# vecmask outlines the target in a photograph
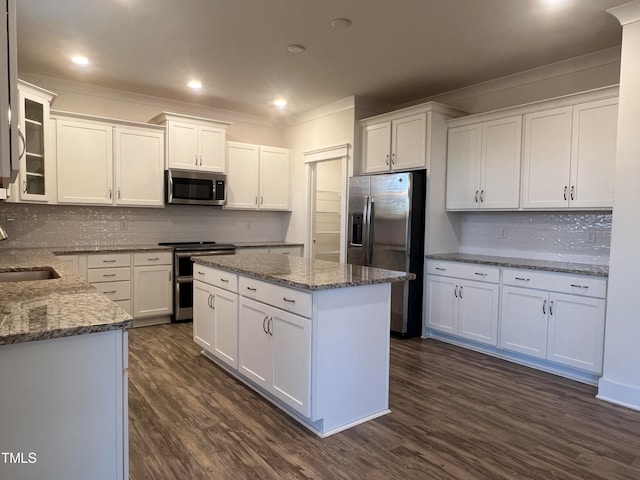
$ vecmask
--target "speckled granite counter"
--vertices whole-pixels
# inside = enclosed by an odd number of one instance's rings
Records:
[[[193,257],[195,263],[238,273],[296,288],[311,290],[333,289],[372,284],[395,282],[415,279],[415,274],[403,272],[325,261],[299,257],[292,257],[276,254],[247,254],[239,256],[213,256]]]
[[[282,247],[302,247],[305,245],[302,243],[295,243],[279,241],[259,241],[257,242],[231,242],[238,248],[246,249],[257,248]]]
[[[520,258],[454,253],[440,254],[426,255],[427,259],[472,263],[511,268],[519,268],[566,273],[608,277],[608,265],[602,265],[540,260]]]
[[[50,251],[43,249],[0,249],[0,271],[35,270],[45,267],[51,268],[58,274],[59,278],[44,280],[13,282],[0,282],[0,345],[10,344],[126,328],[132,325],[131,316],[102,294],[67,268]]]
[[[150,251],[172,251],[173,247],[161,246],[157,245],[134,245],[88,246],[74,246],[52,247],[47,249],[57,255],[69,255],[80,254],[103,253],[128,253]]]

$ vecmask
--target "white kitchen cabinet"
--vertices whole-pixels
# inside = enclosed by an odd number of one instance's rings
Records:
[[[56,95],[48,91],[19,80],[18,87],[20,99],[20,114],[19,127],[24,137],[24,154],[20,160],[19,173],[9,201],[44,203],[55,202],[55,165],[54,144],[52,136],[52,125],[50,119],[50,104]]]
[[[231,142],[227,142],[227,194],[226,209],[290,210],[290,151],[286,149]]]
[[[172,113],[164,112],[150,121],[154,123],[161,123],[166,125],[166,135],[167,167],[179,169],[225,173],[225,151],[226,129],[230,123]]]
[[[273,253],[278,254],[289,255],[293,257],[302,257],[302,246],[273,246],[271,247],[237,247],[235,253],[237,255],[267,253]]]
[[[150,324],[149,319],[153,317],[163,322],[169,321],[168,316],[173,313],[173,253],[166,251],[150,251],[133,253],[133,315],[135,319],[145,319],[145,324]]]
[[[139,128],[120,126],[116,126],[114,130],[115,150],[114,148],[115,171],[116,181],[115,204],[125,206],[164,206],[164,136],[162,132],[145,128]]]
[[[525,115],[522,194],[522,207],[528,209],[575,208],[611,208],[613,203],[613,178],[616,148],[617,114],[617,96],[604,99],[532,113]]]
[[[113,183],[113,129],[111,125],[87,120],[65,119],[58,117],[56,123],[57,191],[59,203],[91,204],[100,205],[112,205],[114,200]]]
[[[500,347],[509,350],[544,359],[597,374],[601,373],[604,337],[606,280],[598,278],[523,270],[504,269],[501,315]]]
[[[423,104],[364,119],[359,122],[360,136],[358,140],[360,151],[360,164],[358,173],[363,174],[430,168],[431,157],[435,156],[436,160],[445,153],[440,143],[440,126],[448,119],[459,116],[464,113],[435,102],[428,102]]]
[[[479,208],[504,209],[515,209],[519,208],[520,186],[520,169],[522,126],[522,119],[520,115],[468,125],[458,120],[451,121],[448,136],[447,173],[447,192],[446,209],[451,210],[473,210]]]
[[[132,304],[131,265],[131,254],[127,253],[106,253],[102,254],[92,254],[87,256],[88,278],[88,282],[92,284],[95,288],[113,301],[129,314],[133,314]]]
[[[57,179],[58,203],[104,205],[135,206],[164,206],[163,135],[162,128],[154,125],[138,124],[131,122],[115,123],[111,120],[61,112],[56,112],[55,121],[56,125]]]
[[[499,272],[497,268],[468,264],[459,264],[444,262],[428,262],[426,281],[427,326],[440,331],[490,345],[496,345],[498,335],[499,283]]]
[[[199,265],[196,270],[203,273],[194,280],[193,320],[194,326],[194,341],[207,351],[234,369],[238,369],[238,308],[237,275],[211,268]]]
[[[426,152],[427,118],[426,112],[394,119],[376,124],[368,125],[363,128],[363,173],[373,173],[394,170],[403,170],[421,168],[426,168]]]

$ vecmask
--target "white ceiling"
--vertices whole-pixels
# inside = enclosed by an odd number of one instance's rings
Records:
[[[18,0],[18,45],[19,73],[39,74],[259,115],[280,115],[271,103],[276,96],[287,97],[291,115],[352,95],[371,97],[390,104],[401,104],[476,83],[620,45],[622,28],[606,10],[627,0],[563,0],[565,4],[551,9],[544,0]],[[69,63],[70,55],[82,52],[92,60],[90,66],[83,68]],[[353,22],[349,29],[331,28],[332,19],[346,16]],[[205,85],[199,93],[190,92],[184,84],[195,76]],[[305,44],[307,51],[294,56],[287,51],[287,44]]]

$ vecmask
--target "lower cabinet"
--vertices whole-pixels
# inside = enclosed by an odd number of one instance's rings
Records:
[[[134,280],[133,293],[134,303],[133,314],[134,318],[140,318],[166,315],[170,315],[173,310],[173,277],[172,254],[168,252],[151,252],[147,253],[134,253]]]
[[[301,257],[302,255],[302,246],[273,246],[269,247],[237,247],[235,251],[236,255],[252,254],[265,253],[282,254]]]
[[[499,299],[499,272],[497,268],[491,268],[469,265],[457,265],[431,264],[428,270],[426,285],[426,294],[428,309],[428,327],[448,333],[495,346],[497,342]],[[467,278],[480,278],[483,280],[471,280]],[[451,277],[444,275],[456,275]]]
[[[240,301],[240,336],[239,348],[240,362],[239,369],[241,374],[264,388],[283,402],[306,417],[310,416],[311,354],[311,321],[251,299],[242,297]]]
[[[602,365],[605,319],[605,303],[606,281],[602,279],[516,270],[505,270],[503,284],[502,321],[500,346],[505,349],[545,359],[568,366],[599,374],[602,370]]]

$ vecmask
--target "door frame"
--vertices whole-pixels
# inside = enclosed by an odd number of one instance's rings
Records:
[[[313,236],[315,213],[315,196],[316,174],[316,167],[319,162],[341,160],[341,186],[340,190],[341,196],[340,254],[340,262],[345,264],[346,260],[347,190],[349,171],[349,162],[351,145],[348,143],[336,145],[303,152],[307,173],[307,190],[308,194],[307,205],[307,236],[305,252],[309,252],[308,257],[313,258]]]

